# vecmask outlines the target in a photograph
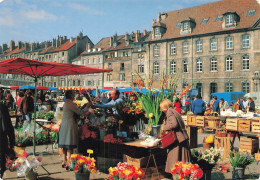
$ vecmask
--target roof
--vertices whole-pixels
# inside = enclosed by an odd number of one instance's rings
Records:
[[[12,56],[10,55],[15,54],[21,52],[25,50],[25,47],[24,47],[20,49],[18,47],[16,48],[12,51],[10,51],[5,55],[8,56]]]
[[[41,54],[42,54],[46,53],[52,49],[52,45],[50,45],[50,46],[46,48],[39,52]]]
[[[165,33],[161,39],[168,39],[188,36],[192,35],[196,35],[224,31],[238,29],[248,28],[252,27],[255,22],[260,18],[260,6],[256,0],[223,0],[219,1],[189,8],[178,10],[167,12],[168,17],[167,15],[166,19],[159,21],[162,23],[166,24],[167,29]],[[215,22],[217,16],[222,15],[227,12],[235,12],[239,15],[240,19],[236,27],[227,29],[222,29],[222,24],[224,20]],[[187,19],[187,17],[194,19],[196,23],[196,25],[191,34],[187,34],[183,35],[180,34],[180,28],[176,28],[177,24]],[[255,15],[251,16],[247,16],[247,11],[255,8]],[[201,24],[203,18],[209,18],[208,22],[204,24]],[[152,35],[150,35],[147,41],[152,41]]]
[[[67,40],[65,43],[54,49],[53,50],[52,52],[63,51],[65,51],[69,49],[76,44],[76,39],[75,37],[71,43],[70,40]]]

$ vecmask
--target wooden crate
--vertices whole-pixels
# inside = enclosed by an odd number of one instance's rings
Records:
[[[239,119],[238,122],[238,131],[245,132],[250,132],[251,126],[251,121],[246,119]]]
[[[259,141],[260,140],[246,137],[241,137],[240,140],[240,144],[239,148],[243,150],[246,149],[251,151],[251,154],[257,152],[259,148]]]
[[[204,122],[204,126],[208,128],[215,129],[219,127],[220,119],[219,117],[209,116],[205,116]]]
[[[185,125],[188,125],[187,120],[187,115],[182,115],[184,116],[181,116],[183,120]]]
[[[253,155],[254,153],[254,151],[247,149],[245,149],[239,148],[239,152],[246,152],[246,150],[249,154]]]
[[[260,151],[259,153],[255,153],[255,159],[258,161],[260,161]]]
[[[133,158],[129,156],[125,155],[126,159],[126,162],[131,165],[133,165],[138,168],[141,168],[146,167],[148,160],[149,157],[147,156],[148,157],[137,158]]]
[[[254,117],[251,119],[259,122],[260,122],[260,117]]]
[[[187,124],[191,126],[196,126],[196,116],[192,116],[188,115],[187,118]]]
[[[226,130],[227,129],[217,128],[215,132],[215,137],[226,137],[227,136],[227,132]]]
[[[238,129],[238,119],[236,118],[227,118],[226,121],[226,129],[229,130],[237,131]]]
[[[229,155],[231,148],[230,141],[230,137],[217,137],[215,136],[214,142],[214,146],[218,148],[222,148],[223,150],[223,158],[228,158],[229,156]]]
[[[255,133],[259,133],[260,135],[260,122],[252,122],[251,125],[251,131]]]
[[[204,125],[204,116],[196,116],[196,126],[203,127],[204,127],[205,123]]]

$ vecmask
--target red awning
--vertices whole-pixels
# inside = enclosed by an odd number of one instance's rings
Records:
[[[37,89],[42,90],[49,90],[49,87],[39,86],[37,86]]]
[[[12,90],[16,90],[19,89],[20,86],[10,86],[11,91]]]
[[[12,59],[11,59],[0,61],[0,73],[9,74],[19,74],[28,75],[33,77],[52,76],[76,75],[85,74],[108,72],[112,71],[112,69],[103,69],[95,68],[79,65],[70,64],[64,63],[58,63],[48,62],[33,60],[22,58],[14,58]]]

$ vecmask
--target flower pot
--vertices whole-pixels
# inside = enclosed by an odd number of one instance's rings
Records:
[[[100,140],[104,140],[104,137],[106,133],[103,129],[99,129],[100,136]]]
[[[34,172],[32,168],[25,174],[25,179],[28,180],[36,180],[37,179],[37,175],[39,175],[35,172]]]
[[[244,175],[245,168],[236,167],[232,167],[232,179],[235,179],[233,180],[238,179],[243,179]]]
[[[152,136],[157,137],[155,138],[159,138],[160,134],[161,125],[154,125],[156,126],[152,126]]]
[[[201,179],[199,180],[211,180],[211,173],[212,169],[203,169],[203,175]]]
[[[90,173],[89,172],[87,173],[75,173],[76,179],[77,180],[89,180],[90,178]]]

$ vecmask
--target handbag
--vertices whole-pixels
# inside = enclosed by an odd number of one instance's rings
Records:
[[[162,148],[166,148],[177,141],[177,138],[175,133],[172,129],[171,131],[167,131],[161,136]]]

